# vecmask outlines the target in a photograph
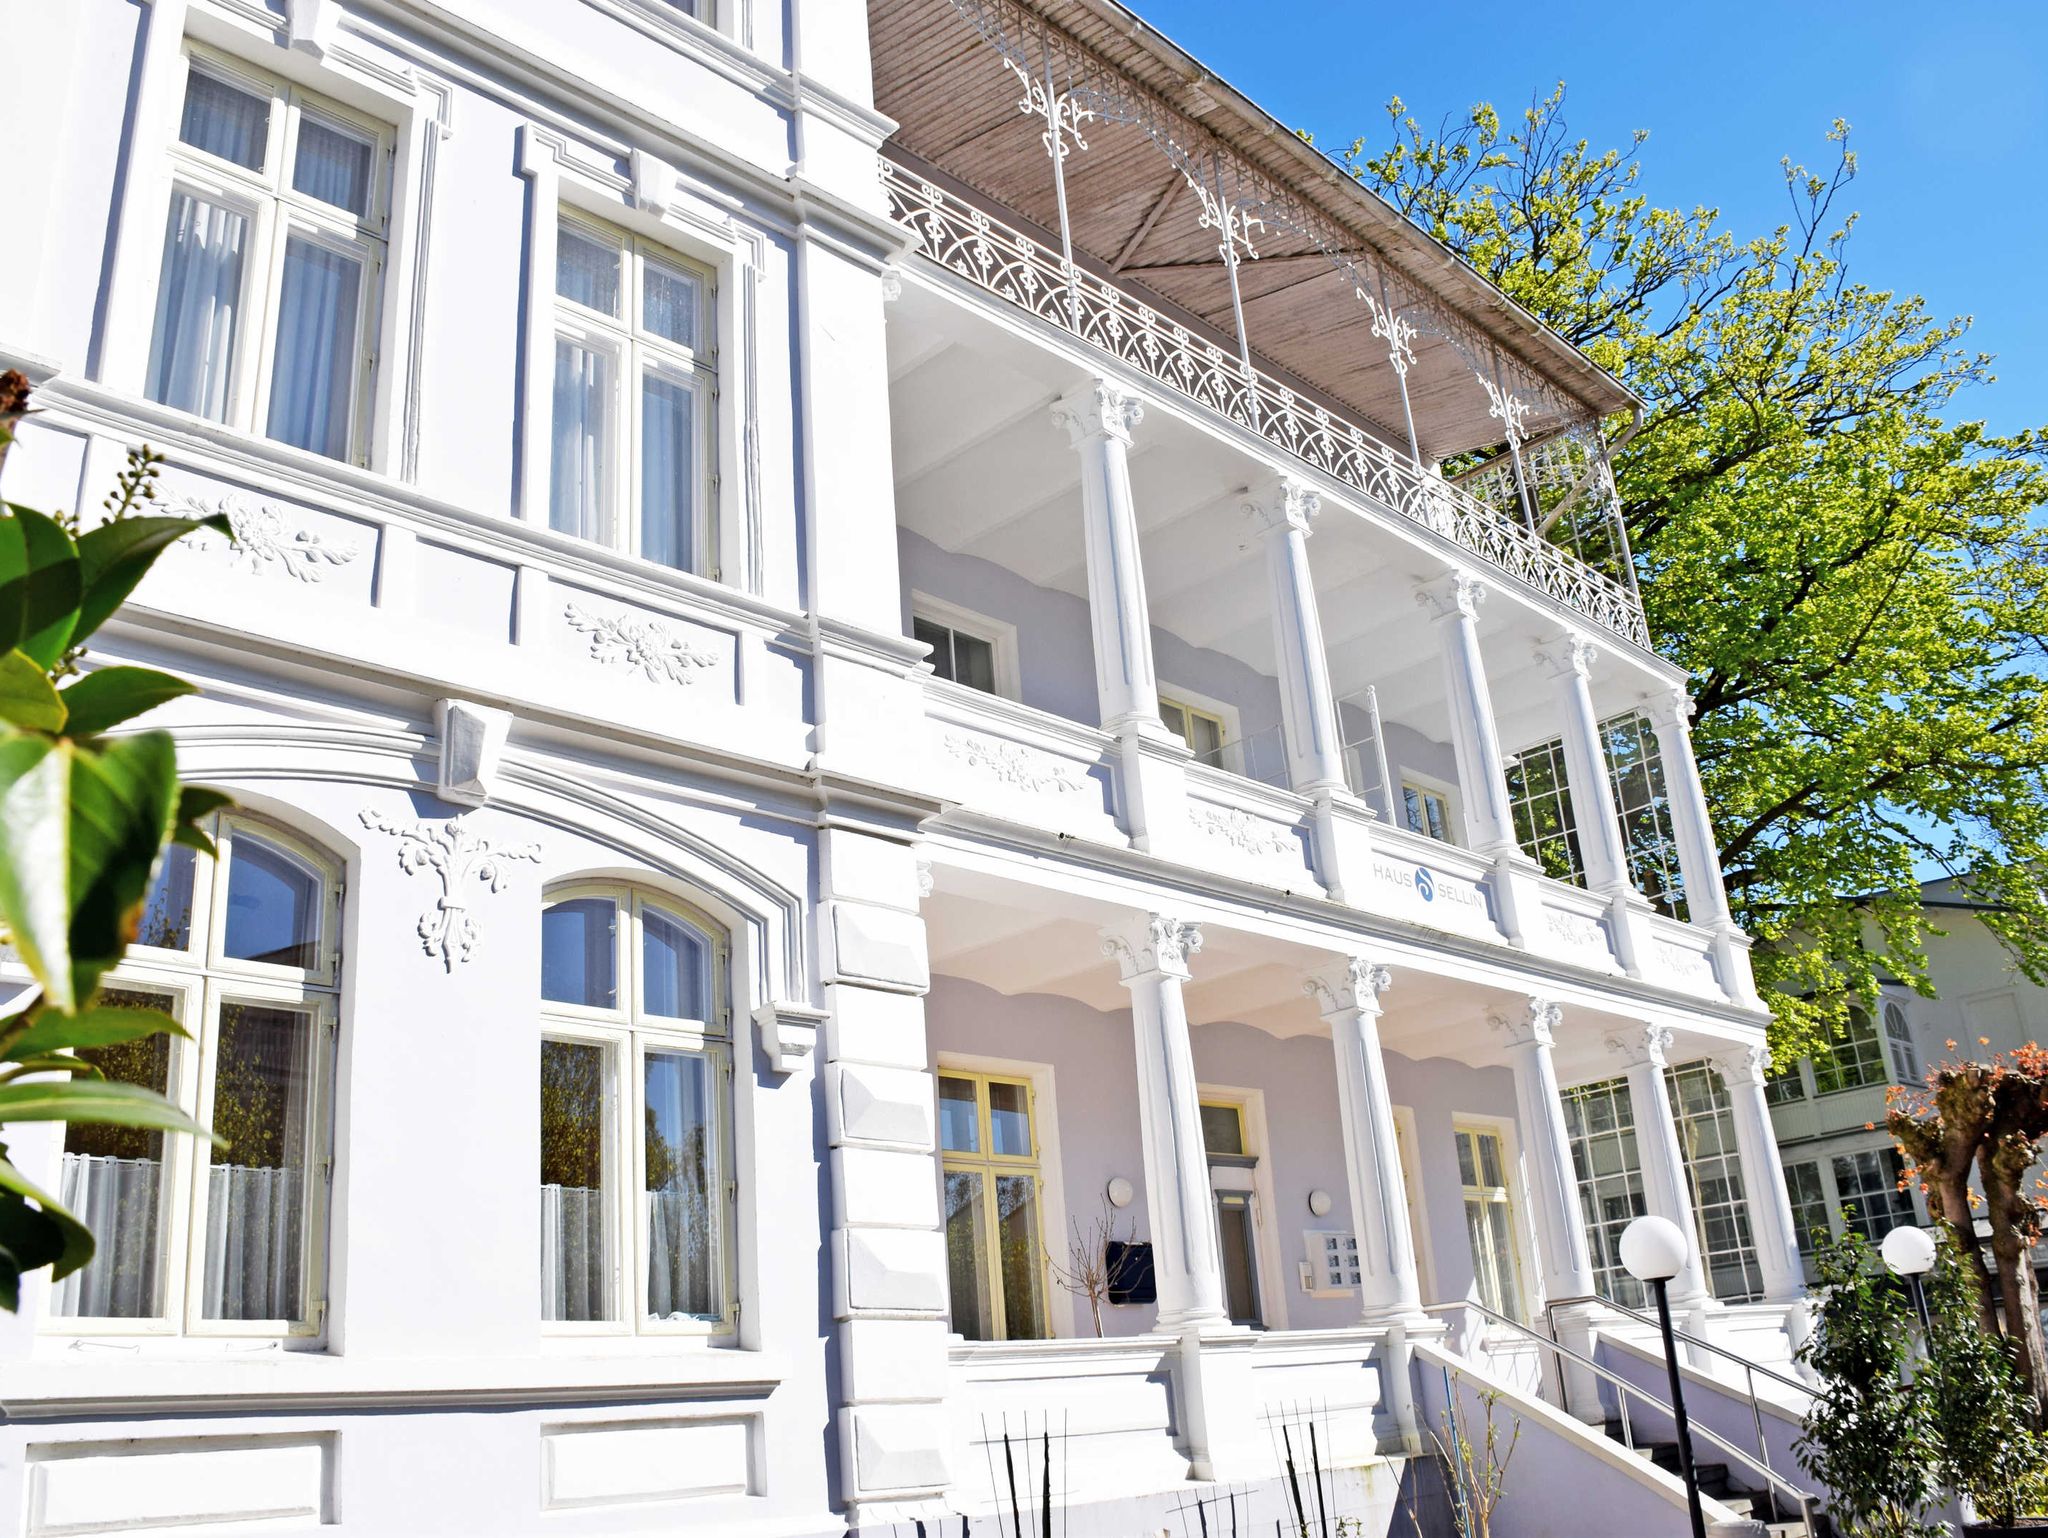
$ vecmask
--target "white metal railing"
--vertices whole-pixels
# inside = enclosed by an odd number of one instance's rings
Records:
[[[1104,279],[1064,263],[1056,252],[886,157],[879,165],[892,216],[914,235],[921,253],[941,266],[1122,361],[1362,493],[1376,504],[1430,529],[1603,627],[1647,649],[1651,643],[1640,604],[1628,589],[1444,479],[1426,472],[1364,431],[1162,315]]]

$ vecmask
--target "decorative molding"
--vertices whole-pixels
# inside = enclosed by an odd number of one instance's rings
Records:
[[[687,686],[695,681],[702,669],[713,667],[722,659],[714,652],[703,650],[660,622],[628,615],[594,615],[572,602],[564,608],[564,618],[572,629],[590,636],[589,655],[598,662],[641,671],[649,681]]]
[[[829,1012],[807,1004],[787,1001],[775,1001],[756,1007],[753,1018],[773,1070],[778,1073],[790,1073],[813,1058],[821,1027],[829,1018]]]
[[[932,861],[919,858],[916,862],[916,872],[919,898],[923,899],[931,897],[935,889],[935,881]]]
[[[1668,1066],[1669,1050],[1675,1040],[1675,1032],[1672,1028],[1654,1023],[1645,1023],[1637,1031],[1609,1036],[1605,1041],[1608,1048],[1621,1056],[1629,1067],[1648,1066],[1661,1071]]]
[[[440,743],[438,794],[445,800],[475,806],[484,805],[495,791],[503,747],[513,717],[510,712],[451,698],[438,701],[434,710]]]
[[[286,0],[286,28],[291,48],[305,53],[315,59],[322,59],[333,46],[338,32],[341,7],[335,0]]]
[[[986,777],[1024,791],[1070,793],[1086,789],[1086,775],[1076,767],[1039,750],[1001,739],[972,733],[948,731],[942,739],[946,751],[957,760]]]
[[[186,517],[225,516],[234,532],[229,543],[229,567],[254,573],[276,570],[305,583],[319,583],[327,567],[345,565],[360,554],[353,540],[340,539],[330,542],[317,530],[287,527],[284,513],[265,502],[251,509],[229,494],[210,501],[188,494],[171,500],[163,506],[164,513]],[[219,536],[208,529],[192,536],[186,543],[195,550],[219,549]]]
[[[1487,584],[1478,577],[1465,571],[1453,571],[1419,589],[1415,596],[1418,605],[1426,608],[1439,620],[1457,617],[1476,619],[1479,606],[1483,603],[1488,593]]]
[[[1606,951],[1610,949],[1607,932],[1600,920],[1590,916],[1556,908],[1545,908],[1546,925],[1553,937],[1570,945],[1594,948]]]
[[[1311,523],[1321,512],[1321,496],[1296,477],[1283,472],[1248,492],[1241,507],[1261,532],[1272,534],[1294,529],[1305,536],[1312,532]]]
[[[632,202],[636,208],[658,219],[665,217],[675,198],[677,187],[677,172],[675,167],[643,148],[635,147],[629,157]]]
[[[1189,825],[1250,855],[1285,855],[1300,856],[1302,848],[1290,832],[1239,809],[1191,802],[1188,809]]]
[[[1711,956],[1661,938],[1657,943],[1659,959],[1669,971],[1683,978],[1711,982],[1717,981]]]
[[[1122,980],[1127,985],[1156,975],[1186,981],[1189,977],[1188,958],[1200,950],[1204,939],[1198,925],[1155,913],[1120,929],[1105,930],[1102,935],[1102,954],[1118,961]]]
[[[1355,1010],[1376,1015],[1383,1009],[1379,996],[1392,986],[1392,974],[1389,967],[1355,956],[1347,958],[1339,967],[1310,976],[1303,984],[1303,992],[1316,1001],[1319,1014],[1326,1017]]]
[[[1533,655],[1538,662],[1550,668],[1554,677],[1563,678],[1575,675],[1581,678],[1589,678],[1593,667],[1601,655],[1600,648],[1590,638],[1574,633],[1569,634],[1536,648]]]
[[[1064,428],[1077,449],[1096,438],[1112,438],[1128,446],[1134,429],[1144,419],[1143,403],[1113,381],[1098,378],[1093,383],[1072,392],[1055,403],[1051,412],[1055,426]]]
[[[1554,1046],[1556,1030],[1562,1019],[1562,1007],[1546,999],[1533,996],[1527,999],[1523,1015],[1518,1020],[1499,1014],[1489,1015],[1489,1023],[1494,1029],[1504,1032],[1511,1047],[1533,1045],[1548,1049]]]
[[[1766,1045],[1754,1044],[1714,1054],[1711,1059],[1730,1090],[1760,1088],[1768,1081],[1772,1054]]]
[[[365,827],[391,835],[399,841],[398,856],[402,870],[410,876],[423,868],[434,870],[443,888],[434,908],[420,917],[416,929],[427,955],[439,957],[450,973],[457,961],[469,961],[481,937],[481,925],[458,895],[472,874],[494,893],[502,889],[510,861],[540,861],[538,843],[499,846],[489,838],[471,833],[466,813],[441,822],[398,823],[373,810],[364,810],[359,817]]]

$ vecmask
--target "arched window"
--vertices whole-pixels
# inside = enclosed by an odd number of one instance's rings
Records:
[[[674,899],[624,886],[578,885],[550,893],[542,924],[542,1043],[540,1085],[542,1318],[564,1329],[723,1331],[734,1321],[729,1251],[733,1194],[729,1181],[731,1066],[726,940],[718,926]]]
[[[66,1126],[58,1195],[93,1231],[99,1247],[91,1264],[56,1285],[51,1312],[66,1328],[95,1333],[312,1334],[323,1322],[326,1199],[331,1171],[331,1089],[338,1011],[339,872],[333,860],[268,823],[230,812],[214,820],[215,857],[178,845],[165,852],[150,892],[136,943],[107,983],[103,1003],[162,1010],[187,1027],[188,1041],[163,1036],[80,1051],[109,1077],[164,1092],[226,1140],[223,1146],[126,1127]]]

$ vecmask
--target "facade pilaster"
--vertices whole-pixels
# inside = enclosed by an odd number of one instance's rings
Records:
[[[1699,1233],[1672,1111],[1666,1074],[1669,1048],[1675,1034],[1666,1026],[1648,1024],[1609,1039],[1608,1045],[1625,1063],[1647,1211],[1676,1225],[1691,1243],[1687,1264],[1669,1286],[1672,1305],[1682,1312],[1694,1312],[1711,1297],[1702,1262]]]
[[[1645,706],[1657,741],[1690,922],[1713,933],[1715,965],[1726,993],[1738,1002],[1755,1001],[1756,994],[1748,951],[1750,942],[1734,925],[1726,900],[1720,857],[1688,727],[1693,704],[1685,691],[1676,689]]]
[[[1143,403],[1110,379],[1097,379],[1061,398],[1053,408],[1054,423],[1066,430],[1081,462],[1083,530],[1100,725],[1119,740],[1120,807],[1135,846],[1160,855],[1174,852],[1186,829],[1185,772],[1188,750],[1162,723],[1129,466],[1130,436],[1143,417]]]
[[[1738,1155],[1765,1299],[1772,1303],[1794,1303],[1804,1296],[1804,1275],[1790,1199],[1765,1092],[1770,1060],[1768,1049],[1760,1044],[1725,1051],[1711,1060],[1722,1076],[1730,1099]]]
[[[838,1322],[840,1478],[856,1526],[862,1511],[912,1512],[942,1497],[948,1483],[946,1259],[936,1192],[933,1074],[929,1071],[923,1005],[929,974],[914,852],[908,843],[849,829],[821,832],[819,943],[825,1008],[822,1069],[832,1219],[833,1315]]]

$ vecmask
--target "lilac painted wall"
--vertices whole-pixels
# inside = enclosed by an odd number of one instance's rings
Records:
[[[1149,1236],[1136,1104],[1136,1077],[1128,1013],[1105,1013],[1070,999],[1040,994],[1011,996],[960,978],[937,976],[927,1002],[927,1031],[935,1063],[993,1060],[1022,1070],[1049,1064],[1056,1145],[1047,1173],[1058,1177],[1066,1211],[1046,1213],[1046,1238],[1056,1260],[1064,1257],[1070,1241],[1069,1213],[1086,1225],[1101,1213],[1103,1192],[1114,1175],[1130,1179],[1139,1196],[1117,1216],[1141,1239]],[[1239,1023],[1196,1024],[1191,1038],[1198,1077],[1205,1089],[1257,1091],[1264,1101],[1265,1145],[1258,1150],[1272,1199],[1262,1205],[1260,1242],[1278,1263],[1261,1267],[1281,1288],[1286,1326],[1293,1328],[1339,1327],[1356,1321],[1356,1295],[1318,1299],[1300,1289],[1304,1229],[1348,1229],[1350,1207],[1329,1041],[1322,1035],[1278,1039]],[[1512,1078],[1504,1068],[1478,1069],[1444,1059],[1412,1061],[1390,1052],[1386,1063],[1393,1100],[1414,1111],[1422,1191],[1420,1221],[1433,1271],[1433,1301],[1463,1298],[1472,1276],[1452,1127],[1460,1115],[1514,1117]],[[1056,1291],[1050,1314],[1061,1336],[1092,1333],[1084,1304]],[[1140,1334],[1153,1324],[1149,1305],[1106,1309],[1105,1334]],[[1308,1212],[1308,1193],[1318,1187],[1332,1194],[1334,1207],[1322,1220]],[[1524,1274],[1534,1275],[1533,1257],[1524,1256]]]

